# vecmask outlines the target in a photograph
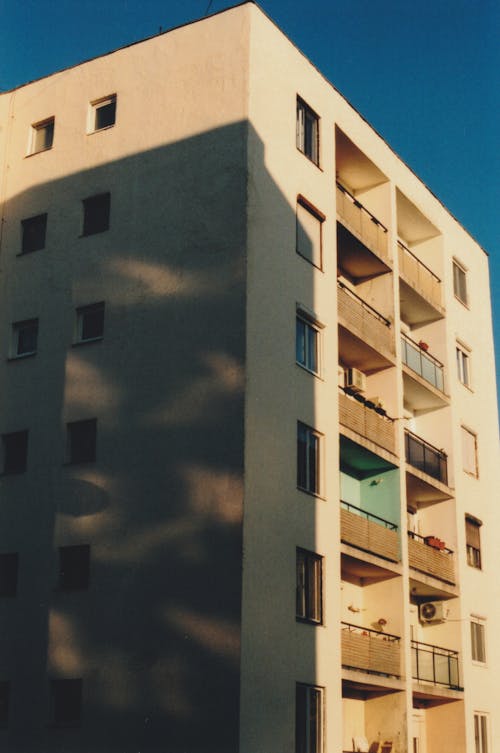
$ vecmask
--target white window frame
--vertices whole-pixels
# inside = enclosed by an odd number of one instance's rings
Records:
[[[483,712],[475,711],[474,714],[474,731],[475,753],[490,753],[489,742],[489,714]]]
[[[315,376],[321,376],[322,370],[322,333],[321,331],[324,327],[313,314],[309,312],[301,305],[297,304],[296,311],[295,353],[297,365]],[[310,351],[308,347],[309,335],[314,334],[316,369],[311,362]],[[303,360],[301,360],[301,355],[302,347],[299,347],[300,343],[299,323],[304,326],[303,349]]]
[[[296,683],[296,732],[295,753],[323,753],[325,745],[324,712],[324,703],[325,689],[319,686],[302,683]],[[298,703],[301,695],[304,694],[305,708],[301,709],[300,718],[305,721],[305,729],[299,729],[297,722],[299,714]],[[316,696],[315,704],[317,711],[316,715],[311,715],[311,703],[313,694]],[[297,733],[301,734],[299,739]]]
[[[28,154],[31,155],[50,150],[53,146],[55,126],[55,118],[53,116],[32,124],[30,130],[30,134]],[[50,143],[48,146],[38,146],[39,134],[51,128],[52,133]]]
[[[26,357],[35,355],[37,353],[38,345],[39,319],[37,318],[20,321],[12,323],[12,332],[10,354],[10,359],[21,359]],[[20,340],[20,335],[23,330],[30,328],[36,328],[36,341],[34,349],[21,352],[19,352]]]
[[[297,547],[296,552],[296,617],[297,621],[319,625],[323,624],[323,557],[315,552]]]
[[[297,96],[296,105],[296,143],[297,149],[316,165],[319,167],[320,163],[320,119],[317,113],[299,96]],[[308,128],[312,128],[310,149],[308,145]]]
[[[471,387],[471,350],[461,343],[457,341],[456,346],[457,375],[460,382],[462,384],[470,389]]]
[[[486,620],[477,616],[471,615],[470,621],[471,641],[471,656],[473,663],[485,666],[487,661],[486,640]]]
[[[465,473],[476,478],[479,478],[478,453],[478,447],[477,434],[464,425],[461,426],[462,438],[462,466]]]
[[[112,94],[93,101],[89,105],[87,127],[87,131],[89,134],[99,132],[114,127],[116,123],[117,94]],[[102,108],[112,104],[114,104],[115,108],[114,119],[113,123],[101,127],[97,127],[97,123],[98,111]]]
[[[302,258],[318,269],[323,271],[323,226],[326,216],[309,201],[303,196],[300,193],[297,197],[296,208],[296,253]],[[302,247],[304,235],[311,244],[311,253],[302,253],[300,249]],[[314,220],[314,226],[307,228],[307,225]],[[317,233],[317,238],[311,237],[310,233]]]
[[[452,260],[453,268],[453,290],[455,298],[468,308],[469,305],[469,300],[467,278],[468,269],[464,265],[455,258]]]
[[[104,302],[98,302],[80,307],[76,308],[76,321],[75,344],[94,342],[102,340],[104,335],[104,326],[105,304]],[[101,309],[102,309],[103,321],[102,333],[99,336],[83,338],[84,320],[86,315]]]

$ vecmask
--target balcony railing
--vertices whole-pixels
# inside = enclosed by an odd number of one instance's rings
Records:
[[[401,335],[402,351],[402,359],[405,364],[430,384],[442,392],[444,391],[444,385],[443,364],[407,336],[403,334]]]
[[[384,349],[392,354],[395,353],[393,332],[389,321],[352,291],[339,281],[338,286],[338,314],[340,319],[356,334],[365,342],[377,350]]]
[[[380,517],[344,501],[341,501],[341,540],[345,543],[367,552],[376,554],[384,558],[395,562],[399,561],[399,546],[397,530],[397,525]]]
[[[339,402],[339,420],[341,425],[353,431],[392,453],[396,455],[394,421],[390,418],[381,414],[380,409],[377,410],[367,405],[367,401],[360,395],[348,395],[344,389],[340,387]]]
[[[455,584],[454,563],[454,555],[451,549],[445,547],[439,548],[429,543],[433,537],[423,537],[413,532],[408,532],[409,563],[411,567],[423,573],[433,576],[451,584]]]
[[[360,669],[370,673],[400,677],[400,640],[399,636],[383,633],[379,631],[342,622],[342,639],[341,643],[342,655],[342,665],[347,668]]]
[[[365,245],[377,255],[384,260],[388,260],[389,256],[388,232],[386,227],[342,185],[337,182],[337,212],[340,217],[345,223],[348,229],[352,230],[361,241]]]
[[[418,293],[438,309],[442,309],[442,286],[440,278],[413,254],[407,246],[398,240],[399,262],[400,274]]]
[[[417,680],[446,686],[451,689],[462,690],[459,683],[459,655],[457,651],[415,641],[411,641],[412,665],[412,677]]]
[[[408,464],[445,484],[448,484],[447,467],[447,455],[442,451],[434,447],[409,431],[405,431],[405,446],[406,460]]]

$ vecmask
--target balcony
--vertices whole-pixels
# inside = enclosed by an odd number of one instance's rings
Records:
[[[385,411],[372,407],[367,400],[358,394],[350,394],[340,387],[339,402],[339,421],[342,426],[396,456],[396,445],[394,421],[385,415]]]
[[[339,355],[341,362],[348,364],[367,373],[373,373],[394,363],[395,346],[393,330],[389,321],[352,291],[339,281],[338,286],[338,317],[341,330],[339,334]]]
[[[405,431],[405,446],[406,462],[413,467],[429,476],[446,485],[448,484],[447,463],[447,455],[441,450],[439,450],[409,431]]]
[[[455,584],[454,554],[451,550],[445,547],[440,548],[432,545],[430,542],[433,537],[424,537],[412,532],[408,532],[409,539],[408,543],[409,557],[409,563],[411,567],[418,571],[432,576],[452,585]]]
[[[406,335],[402,334],[401,339],[403,370],[405,405],[415,413],[424,413],[447,405],[449,401],[444,392],[444,368],[442,363],[427,351],[426,343],[418,344]]]
[[[371,629],[353,625],[349,623],[342,622],[342,637],[341,641],[342,663],[343,667],[361,670],[370,673],[396,677],[400,677],[400,637]]]
[[[429,682],[435,684],[441,685],[454,690],[463,690],[459,684],[459,655],[457,651],[411,640],[412,668],[412,678],[420,682]]]
[[[390,561],[399,562],[399,544],[397,530],[397,525],[348,503],[341,500],[341,541],[356,548],[379,556]]]
[[[341,224],[338,228],[338,246],[339,266],[354,279],[369,279],[390,271],[388,232],[386,227],[343,186],[337,182],[336,196],[337,200],[337,213]]]
[[[442,285],[440,278],[414,255],[406,245],[398,240],[399,270],[402,284],[401,297],[401,319],[411,326],[427,323],[440,319],[444,316]]]

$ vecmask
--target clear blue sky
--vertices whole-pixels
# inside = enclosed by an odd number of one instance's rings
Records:
[[[497,362],[500,366],[500,32],[500,1],[494,0],[317,0],[262,0],[261,6],[309,58],[379,132],[489,253],[497,346]],[[226,0],[59,0],[0,0],[0,90],[5,90],[158,32],[203,16],[209,7],[212,13],[235,4]]]

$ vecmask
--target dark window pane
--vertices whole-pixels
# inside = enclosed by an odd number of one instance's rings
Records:
[[[18,566],[18,553],[6,553],[4,554],[0,554],[0,597],[15,597],[17,592]]]
[[[116,111],[116,100],[114,99],[111,101],[95,106],[95,130],[99,130],[110,126],[115,123]]]
[[[10,690],[10,681],[0,681],[0,725],[5,726],[8,721],[9,710]]]
[[[96,434],[97,422],[95,418],[89,420],[81,421],[68,424],[69,458],[70,463],[88,462],[96,460]]]
[[[2,436],[4,457],[3,470],[3,474],[12,474],[21,473],[26,470],[27,460],[28,436],[28,431],[14,432],[16,433],[5,434]]]
[[[81,713],[82,679],[67,680],[55,680],[51,682],[53,709],[53,721],[57,724],[71,724],[79,721]]]
[[[38,326],[38,320],[32,320],[20,323],[14,325],[16,341],[15,355],[23,355],[36,352],[37,348]]]
[[[45,246],[46,239],[47,213],[26,219],[21,221],[22,233],[22,245],[21,249],[22,253],[28,253],[43,249]]]
[[[59,548],[59,585],[61,589],[68,590],[79,590],[88,588],[89,583],[90,565],[90,547],[87,545],[76,545]]]
[[[81,340],[86,340],[99,338],[103,336],[104,320],[104,303],[96,304],[95,305],[83,308],[78,311],[80,327],[80,331],[79,335]]]
[[[84,236],[98,233],[106,231],[109,227],[110,209],[110,193],[106,193],[95,196],[83,200],[84,213],[83,234]]]

